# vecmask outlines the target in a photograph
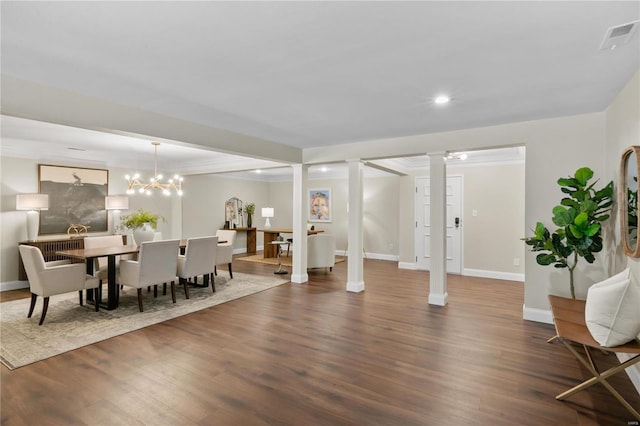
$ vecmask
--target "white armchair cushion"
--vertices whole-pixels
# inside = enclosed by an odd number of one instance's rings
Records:
[[[214,272],[218,237],[200,237],[187,239],[185,254],[178,257],[178,276],[181,278],[189,278],[209,274]]]
[[[160,284],[173,281],[177,281],[177,268],[179,245],[179,240],[164,240],[160,241],[155,241],[143,242],[140,246],[138,261],[124,260],[120,261],[120,283],[124,285],[139,288]]]
[[[626,270],[590,287],[587,296],[585,310],[585,323],[594,340],[604,347],[611,347],[621,345],[633,340],[640,334],[640,288],[635,280],[630,275],[630,270]]]

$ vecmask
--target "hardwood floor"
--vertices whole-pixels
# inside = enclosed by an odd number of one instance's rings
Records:
[[[394,262],[365,260],[365,292],[357,294],[345,292],[347,262],[335,265],[334,272],[310,271],[310,283],[300,285],[288,284],[88,346],[13,371],[1,366],[1,425],[145,425],[558,425],[633,425],[631,415],[599,384],[565,402],[556,401],[554,396],[590,376],[561,344],[545,343],[553,333],[552,326],[522,320],[523,283],[456,276],[448,278],[449,303],[445,308],[427,305],[428,273],[397,269]],[[625,374],[611,380],[631,404],[640,405],[640,397]],[[271,274],[274,266],[234,261],[234,271]],[[595,362],[609,365],[617,363],[615,357],[597,353]],[[2,301],[29,295],[25,290],[3,293]]]

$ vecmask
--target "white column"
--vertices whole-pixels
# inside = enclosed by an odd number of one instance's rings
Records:
[[[448,298],[446,284],[446,175],[445,153],[429,153],[430,163],[430,195],[431,199],[430,212],[430,217],[431,239],[430,237],[431,265],[429,283],[429,293],[428,302],[433,305],[446,306]]]
[[[304,283],[308,281],[307,266],[307,231],[306,227],[308,207],[308,201],[306,197],[307,190],[308,166],[300,164],[292,165],[293,171],[293,210],[292,214],[293,222],[293,241],[292,252],[293,250],[291,283]]]
[[[359,160],[347,160],[348,168],[348,278],[346,290],[352,292],[361,292],[365,289],[363,273],[363,172],[364,164]]]

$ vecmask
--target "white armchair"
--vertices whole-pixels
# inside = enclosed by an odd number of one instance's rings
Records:
[[[311,235],[307,237],[307,268],[328,268],[331,272],[335,263],[336,241],[335,236],[330,234],[321,233],[319,234]]]
[[[27,318],[31,318],[38,295],[44,297],[44,303],[39,325],[43,324],[48,308],[50,296],[75,291],[79,292],[80,305],[83,305],[82,290],[98,288],[99,284],[98,279],[86,274],[86,267],[84,263],[72,264],[68,261],[45,262],[42,253],[39,248],[20,244],[19,249],[29,282],[31,295],[31,302]],[[98,298],[95,298],[95,311],[99,311]]]
[[[121,260],[120,265],[120,283],[125,286],[133,287],[137,289],[138,302],[140,312],[143,312],[142,293],[142,288],[154,285],[157,295],[157,285],[170,282],[173,303],[176,303],[175,285],[178,260],[179,248],[180,240],[174,240],[150,241],[141,243],[138,257],[138,261],[126,260]]]
[[[204,283],[208,286],[207,281],[210,277],[213,292],[215,292],[215,285],[213,275],[215,265],[218,237],[214,236],[206,237],[191,238],[187,240],[185,254],[178,257],[178,275],[180,282],[184,285],[186,298],[189,299],[188,286],[188,279],[193,277],[195,282],[195,277],[202,275]]]
[[[232,263],[233,249],[236,237],[237,231],[233,230],[217,230],[216,235],[218,237],[218,241],[228,241],[225,243],[221,243],[217,245],[216,258],[215,265],[227,264],[229,273],[231,279],[233,279],[232,267]],[[213,272],[217,274],[217,268]]]

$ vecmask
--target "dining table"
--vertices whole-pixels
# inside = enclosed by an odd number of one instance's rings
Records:
[[[132,254],[137,254],[139,251],[139,246],[134,244],[122,245],[85,249],[86,248],[55,251],[57,255],[62,256],[67,258],[84,261],[86,264],[86,271],[88,275],[94,275],[94,264],[93,260],[102,257],[107,257],[108,261],[107,272],[107,301],[106,305],[101,305],[104,309],[111,310],[118,308],[118,294],[119,288],[117,284],[116,263],[117,256]],[[93,292],[88,290],[87,293],[87,300],[89,301],[96,297]],[[180,247],[182,253],[186,247],[187,240],[180,240]],[[228,241],[220,240],[217,244],[223,244]]]

